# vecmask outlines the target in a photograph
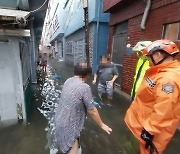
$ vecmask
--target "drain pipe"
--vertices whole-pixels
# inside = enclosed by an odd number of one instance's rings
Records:
[[[147,18],[151,5],[151,0],[147,0],[146,6],[143,16],[140,27],[141,29],[145,29],[145,25]]]
[[[97,8],[98,12],[97,17],[97,21],[96,34],[96,66],[98,63],[98,44],[99,34],[99,30],[100,16],[101,2],[101,1],[96,2],[98,3],[98,10]]]

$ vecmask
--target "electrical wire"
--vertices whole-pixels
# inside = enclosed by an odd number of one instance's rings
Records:
[[[39,10],[46,4],[48,0],[45,0],[43,4],[38,8],[34,10],[30,11],[27,17],[25,16],[26,17],[17,16],[15,20],[16,21],[12,23],[2,24],[4,27],[5,25],[18,24],[20,26],[26,26],[28,24],[27,19],[27,18],[31,12],[32,13],[37,12]]]
[[[40,7],[32,11],[29,12],[32,13],[36,12],[42,8],[46,3],[48,0],[46,0]]]

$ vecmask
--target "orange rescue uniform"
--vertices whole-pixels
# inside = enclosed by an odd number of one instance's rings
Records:
[[[166,146],[173,136],[175,132],[179,122],[180,118],[180,64],[177,60],[173,60],[175,61],[169,63],[157,65],[151,67],[147,70],[142,83],[138,91],[135,99],[132,103],[128,110],[125,116],[125,122],[130,130],[139,141],[140,143],[140,148],[141,154],[149,154],[149,148],[147,151],[145,148],[145,141],[141,139],[140,135],[143,128],[147,131],[154,136],[153,142],[157,148],[159,154],[163,152]]]

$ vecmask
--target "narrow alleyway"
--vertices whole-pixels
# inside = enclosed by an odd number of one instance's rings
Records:
[[[91,84],[92,79],[91,77],[87,83],[91,86],[94,97],[94,99],[97,103],[96,105],[99,111],[103,121],[109,125],[113,130],[112,134],[110,135],[105,134],[94,122],[89,116],[87,117],[84,128],[81,135],[81,145],[83,154],[115,154],[119,153],[126,154],[137,154],[139,148],[136,139],[132,135],[127,128],[124,123],[124,116],[126,111],[130,104],[130,102],[128,99],[117,93],[114,93],[114,97],[112,101],[108,102],[106,98],[101,101],[97,93],[96,87]],[[67,78],[73,76],[73,67],[66,64],[56,59],[50,59],[49,64],[51,67],[51,73],[58,76],[54,80],[55,89],[61,91],[62,85]],[[179,145],[180,141],[180,132],[177,132],[175,136],[170,143],[165,153],[166,154],[178,154],[177,150],[180,151]],[[49,137],[52,148],[56,148],[52,144],[52,138]],[[54,132],[51,129],[50,132]]]
[[[6,128],[0,129],[0,154],[47,154],[49,153],[54,154],[57,152],[55,143],[55,139],[53,135],[54,131],[53,117],[57,107],[57,103],[62,89],[62,86],[65,80],[73,75],[73,67],[69,66],[58,60],[50,58],[48,63],[49,63],[47,74],[44,78],[40,78],[37,85],[33,85],[33,99],[32,112],[29,118],[27,125],[23,125],[19,124]],[[81,139],[82,154],[138,154],[138,146],[137,142],[127,128],[124,123],[124,116],[126,111],[130,104],[129,100],[117,93],[114,93],[114,97],[112,101],[108,102],[105,97],[101,102],[97,94],[96,87],[91,85],[91,77],[88,82],[92,88],[94,99],[97,103],[97,107],[100,113],[102,120],[111,127],[113,131],[111,135],[106,135],[92,120],[88,115],[85,125],[82,132]],[[180,148],[180,132],[178,131],[168,146],[165,154],[179,154]]]

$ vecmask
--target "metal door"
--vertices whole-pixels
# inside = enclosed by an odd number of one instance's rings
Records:
[[[80,40],[75,41],[73,45],[74,60],[74,64],[85,61],[85,54],[84,49],[85,51],[84,46],[84,39],[80,39]]]
[[[113,47],[112,54],[112,62],[114,62],[117,67],[119,72],[119,76],[115,83],[116,83],[117,86],[120,86],[122,79],[123,66],[125,51],[126,53],[126,40],[127,34],[125,33],[120,33],[122,34],[114,35],[113,38],[113,45],[112,49]]]

